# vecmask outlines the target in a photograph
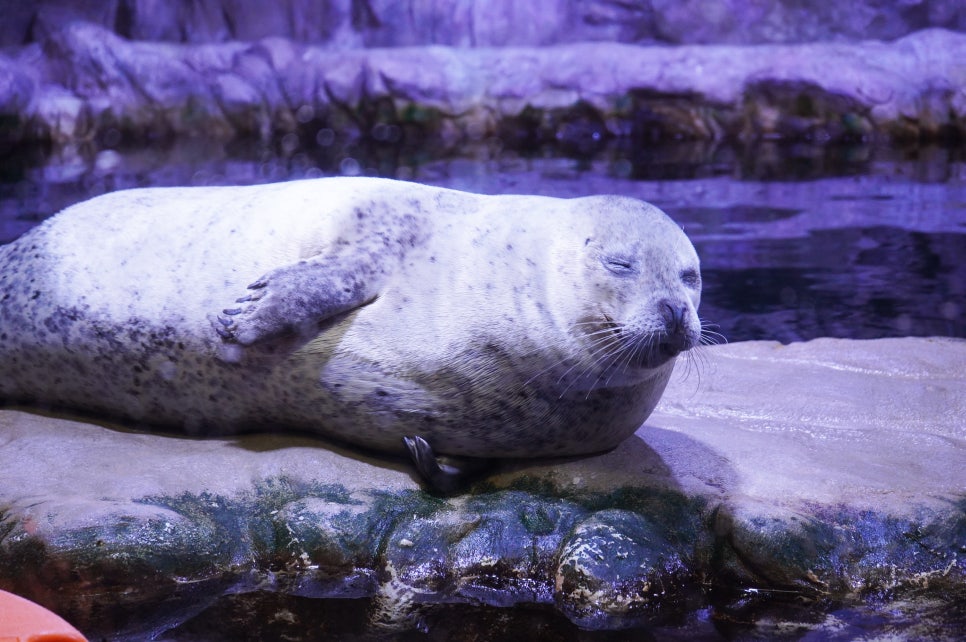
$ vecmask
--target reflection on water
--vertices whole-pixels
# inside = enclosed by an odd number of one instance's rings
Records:
[[[611,631],[583,631],[551,609],[541,605],[518,604],[512,609],[476,604],[425,604],[417,623],[418,633],[376,636],[367,626],[373,609],[370,599],[301,597],[266,591],[224,595],[199,615],[164,633],[164,639],[179,642],[217,642],[247,639],[310,639],[314,633],[319,639],[358,640],[456,640],[471,641],[510,640],[549,640],[583,642],[723,642],[729,640],[787,642],[810,640],[845,642],[862,639],[891,640],[952,640],[965,618],[962,602],[929,600],[891,602],[878,609],[827,604],[811,604],[787,600],[767,608],[738,607],[694,609],[684,616],[653,626]],[[276,617],[282,611],[291,617]]]
[[[717,324],[729,340],[772,339],[786,342],[824,336],[862,338],[941,335],[966,337],[966,166],[954,149],[883,150],[866,147],[762,146],[747,149],[701,144],[654,148],[611,145],[579,158],[561,157],[553,150],[529,151],[509,149],[497,140],[484,141],[458,158],[437,159],[432,150],[401,144],[392,131],[376,132],[365,140],[343,141],[331,130],[320,131],[312,145],[284,138],[273,148],[239,143],[227,146],[197,140],[161,149],[67,149],[49,158],[41,149],[0,160],[0,243],[10,241],[65,206],[103,192],[142,186],[248,184],[332,175],[380,175],[485,193],[532,193],[568,197],[599,193],[620,193],[651,201],[668,211],[690,234],[702,258],[705,284],[702,317]]]
[[[786,341],[828,336],[866,339],[887,336],[966,336],[965,238],[962,233],[925,233],[893,227],[879,226],[815,231],[802,238],[753,240],[698,245],[709,262],[716,253],[731,252],[748,263],[706,270],[705,283],[710,295],[702,314],[721,321],[731,338],[769,338]]]

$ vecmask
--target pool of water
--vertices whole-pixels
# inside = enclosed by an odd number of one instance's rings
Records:
[[[765,608],[746,605],[728,608],[706,607],[652,627],[609,631],[583,631],[547,607],[521,605],[511,609],[478,605],[434,605],[419,618],[418,630],[395,636],[376,636],[367,627],[372,606],[366,599],[323,599],[286,596],[269,593],[250,593],[224,596],[210,610],[165,633],[165,639],[174,642],[219,642],[243,639],[335,639],[356,642],[369,642],[375,639],[435,642],[439,641],[488,642],[496,640],[543,640],[559,642],[748,642],[752,641],[795,642],[806,640],[828,642],[849,642],[855,640],[936,640],[955,639],[955,630],[963,625],[963,607],[933,600],[894,602],[877,609],[825,604],[815,605],[787,602]],[[289,619],[275,616],[279,611],[290,614]]]
[[[940,335],[966,337],[966,164],[961,151],[938,148],[890,149],[759,146],[751,149],[701,145],[677,145],[645,150],[610,145],[574,159],[552,149],[522,152],[489,140],[460,156],[439,157],[431,151],[387,145],[335,142],[320,136],[310,150],[283,143],[273,148],[241,144],[227,146],[201,141],[148,149],[70,149],[51,155],[39,149],[0,159],[0,243],[9,242],[65,206],[103,192],[139,186],[249,184],[340,174],[382,175],[484,193],[531,193],[566,197],[610,193],[639,197],[663,208],[685,228],[701,256],[705,288],[700,314],[730,340],[770,339],[788,342],[823,336],[854,338]]]

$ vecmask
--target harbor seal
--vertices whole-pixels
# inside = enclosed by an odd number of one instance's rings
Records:
[[[682,229],[656,207],[635,199],[608,195],[569,199],[519,195],[486,196],[386,179],[340,177],[241,187],[146,188],[110,193],[67,208],[0,251],[0,400],[78,409],[143,425],[167,426],[202,435],[258,430],[300,430],[388,453],[408,453],[429,482],[445,486],[452,470],[440,465],[437,455],[485,459],[586,455],[611,449],[641,426],[660,398],[677,355],[699,344],[701,281],[698,256]]]

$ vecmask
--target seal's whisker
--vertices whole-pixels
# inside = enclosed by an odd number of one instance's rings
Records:
[[[600,337],[591,342],[591,348],[589,356],[592,357],[599,352],[608,348],[609,344],[608,337]],[[559,377],[554,385],[559,386],[567,376],[571,372],[577,367],[581,365],[581,361],[579,359]]]
[[[605,329],[586,334],[583,336],[591,338],[591,356],[597,353],[598,347],[603,341],[613,334],[613,329]],[[573,357],[565,356],[553,362],[533,375],[523,382],[522,386],[527,386],[541,376],[561,365],[565,363]],[[550,351],[557,346],[564,347],[568,346],[571,340],[569,337],[562,337],[556,341],[552,346],[535,349],[524,354],[528,357],[538,353],[545,353]],[[555,385],[559,385],[561,381],[572,369],[580,365],[579,361],[565,371]]]
[[[553,369],[567,362],[567,361],[573,357],[565,356],[561,358],[551,363],[551,364],[539,371],[523,382],[522,386],[525,387],[541,376]],[[531,356],[538,353],[549,352],[546,348],[542,349],[537,349],[526,354],[526,356]],[[565,339],[562,339],[556,343],[561,346],[565,346],[569,342]]]
[[[693,371],[697,371],[696,362],[697,357],[695,354],[695,348],[687,352],[685,356],[683,370],[681,377],[681,380],[687,380]]]
[[[567,336],[557,338],[552,344],[538,347],[523,353],[523,356],[531,356],[540,353],[546,353],[551,351],[557,347],[565,347],[570,345],[572,338]],[[609,335],[614,333],[614,328],[605,328],[589,333],[581,333],[581,337],[594,338],[603,335]],[[565,361],[569,357],[565,357],[550,366],[551,368]],[[586,325],[598,325],[598,323],[587,322]],[[582,324],[573,324],[577,326]]]
[[[602,338],[599,342],[600,347],[595,346],[588,356],[594,360],[582,370],[560,394],[560,399],[569,390],[572,385],[583,378],[593,368],[600,362],[607,357],[611,348],[620,343],[619,337],[611,337],[607,338]],[[564,379],[579,363],[566,370],[557,381],[557,385],[560,385]]]
[[[653,345],[656,341],[656,337],[649,336],[638,342],[638,346],[635,354],[633,358],[638,361],[641,361],[643,356],[650,353],[653,349]]]
[[[619,359],[615,359],[613,370],[605,383],[605,386],[609,385],[611,380],[616,373],[620,370],[626,374],[628,366],[632,363],[635,354],[638,350],[641,343],[647,340],[646,338],[642,340],[638,337],[629,337],[626,341],[625,355]]]
[[[728,343],[727,338],[723,334],[712,329],[713,328],[720,328],[719,324],[712,323],[699,318],[700,330],[700,342],[705,345],[712,345],[720,343]]]
[[[693,366],[693,356],[689,354],[684,360],[684,365],[680,377],[680,381],[685,381],[690,378],[691,375],[694,370]]]
[[[704,341],[712,344],[716,344],[722,342],[727,344],[727,338],[723,334],[711,331],[704,329],[702,329],[700,333],[700,338]]]
[[[612,348],[620,349],[621,341],[619,336],[613,336],[601,349],[594,351],[590,356],[595,358],[581,370],[580,374],[574,378],[560,394],[558,399],[563,397],[577,381],[581,380],[600,364],[606,362],[616,351]],[[596,378],[590,388],[589,393],[602,376],[600,373]]]
[[[604,329],[589,333],[587,333],[583,336],[588,337],[593,337],[604,336],[615,335],[615,329],[611,328]]]
[[[603,383],[603,388],[609,386],[610,381],[614,373],[614,366],[620,358],[622,353],[626,350],[627,346],[622,342],[616,349],[607,355],[607,357],[613,356],[614,358],[608,366],[602,368],[603,371],[598,375],[594,382],[595,385],[588,387],[584,400],[588,399],[598,383],[600,383],[607,371],[607,370],[611,370],[611,372]]]
[[[708,356],[703,348],[709,345],[714,345],[714,342],[706,342],[702,340],[699,345],[689,351],[687,357],[686,368],[682,375],[682,380],[688,379],[693,371],[698,378],[698,384],[700,385],[702,370],[709,368]]]
[[[622,336],[618,336],[620,343],[617,349],[605,356],[614,357],[610,364],[604,368],[605,371],[609,369],[611,371],[604,383],[604,388],[609,385],[614,375],[619,371],[627,372],[627,369],[633,361],[636,353],[639,349],[641,343],[648,343],[653,337],[647,337],[642,340],[638,338]],[[597,381],[603,378],[604,374],[603,371],[598,377]],[[620,329],[623,331],[623,325]]]
[[[604,382],[604,387],[608,386],[614,375],[619,368],[618,364],[622,360],[623,356],[627,353],[629,346],[628,342],[622,337],[619,344],[614,351],[612,351],[607,357],[613,357],[609,364],[602,368],[603,372],[599,375],[598,380],[602,379],[609,370],[609,374]]]
[[[610,365],[606,367],[602,373],[596,378],[599,383],[608,369],[610,371],[603,383],[603,387],[608,387],[612,379],[619,369],[618,363],[623,359],[624,355],[630,352],[631,348],[632,347],[624,343],[613,352],[611,354],[614,358]],[[585,399],[588,398],[592,389],[588,389]]]

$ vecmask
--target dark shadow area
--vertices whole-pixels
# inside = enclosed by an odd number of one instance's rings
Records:
[[[551,609],[534,605],[523,605],[510,609],[482,605],[452,604],[428,605],[420,615],[414,631],[392,634],[373,630],[368,621],[372,608],[371,600],[322,600],[263,593],[224,596],[208,610],[166,634],[166,639],[176,642],[287,639],[299,640],[328,639],[361,642],[371,640],[481,642],[515,642],[519,640],[538,640],[552,642],[620,642],[660,640],[680,640],[711,641],[732,639],[718,632],[707,612],[685,618],[676,626],[638,627],[617,631],[584,631]]]

